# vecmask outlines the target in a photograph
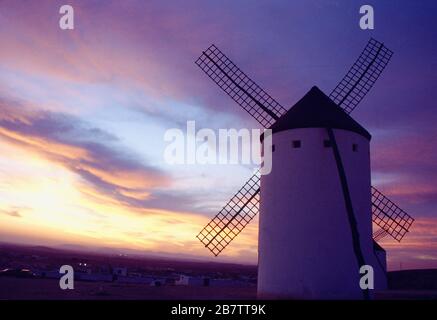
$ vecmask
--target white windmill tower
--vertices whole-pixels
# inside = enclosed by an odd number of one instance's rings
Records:
[[[368,264],[374,267],[376,287],[385,288],[385,251],[375,242],[388,234],[400,242],[414,220],[370,184],[369,143],[372,136],[349,115],[373,85],[391,58],[392,52],[377,40],[371,39],[362,53],[342,80],[328,97],[315,86],[288,111],[251,80],[213,44],[203,53],[195,63],[231,97],[266,128],[272,129],[273,152],[271,173],[260,178],[258,173],[252,176],[227,204],[196,236],[214,255],[218,255],[260,211],[259,240],[258,296],[266,298],[335,299],[369,299],[369,291],[359,287],[360,267]],[[372,222],[380,228],[372,234]]]

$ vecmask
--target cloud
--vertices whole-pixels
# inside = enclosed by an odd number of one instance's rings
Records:
[[[53,3],[49,1],[41,1],[37,4],[29,3],[25,5],[11,1],[6,1],[0,17],[0,35],[3,44],[0,54],[1,65],[10,69],[19,70],[30,75],[42,75],[62,83],[90,85],[103,83],[130,90],[139,90],[149,97],[160,100],[179,101],[237,117],[251,125],[257,125],[256,121],[252,119],[199,70],[194,61],[206,47],[220,39],[224,51],[232,49],[232,53],[242,61],[250,61],[249,68],[262,76],[260,85],[269,84],[274,80],[270,68],[261,68],[259,62],[265,58],[254,55],[248,56],[247,51],[260,49],[246,46],[246,51],[236,48],[232,41],[223,39],[222,33],[232,33],[240,24],[240,20],[228,15],[221,15],[224,10],[220,5],[189,1],[184,4],[183,14],[172,5],[152,1],[145,3],[141,1],[132,1],[129,6],[116,2],[107,3],[104,7],[91,2],[72,1],[76,16],[81,18],[77,22],[74,32],[63,32],[57,27],[58,17],[53,11]],[[139,102],[143,111],[153,116],[171,117],[167,109]],[[272,60],[273,65],[279,65],[280,61]],[[22,15],[27,15],[27,19],[18,19]],[[237,4],[235,10],[242,10]],[[14,32],[5,32],[13,28]],[[280,78],[273,82],[280,83]],[[63,92],[69,89],[60,88]],[[205,19],[209,20],[205,27]],[[107,31],[111,24],[111,32]],[[29,16],[27,12],[35,13]]]
[[[19,210],[14,209],[12,210],[6,210],[0,209],[0,213],[7,215],[12,217],[21,218],[22,216],[19,211]]]
[[[437,205],[437,185],[435,182],[437,179],[437,151],[434,146],[437,144],[437,132],[434,128],[428,129],[424,128],[421,134],[409,131],[403,133],[397,132],[394,134],[378,139],[372,153],[372,173],[378,183],[387,195],[392,196],[404,202],[414,204],[427,203]]]
[[[387,250],[389,266],[391,270],[398,270],[402,264],[403,269],[424,268],[437,268],[437,217],[417,217],[411,228],[409,233],[407,233],[400,243],[394,240],[389,237],[385,238],[381,241],[381,245]]]
[[[129,151],[124,149],[120,146],[116,137],[97,128],[91,127],[85,122],[73,116],[53,112],[37,110],[31,106],[11,100],[5,100],[3,97],[0,101],[0,137],[11,143],[32,151],[60,165],[77,174],[93,188],[117,201],[134,206],[144,204],[149,197],[154,188],[161,188],[169,186],[171,180],[169,176]]]

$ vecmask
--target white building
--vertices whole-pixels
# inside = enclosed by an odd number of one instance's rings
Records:
[[[114,267],[112,272],[113,274],[113,275],[126,277],[127,275],[127,268],[125,267]]]
[[[175,281],[175,285],[197,286],[209,286],[210,284],[210,280],[209,278],[201,277],[194,277],[185,275],[181,275],[179,279]]]
[[[381,288],[385,283],[380,281],[385,275],[373,249],[372,227],[370,165],[369,144],[371,137],[369,133],[317,88],[313,88],[271,127],[273,135],[272,172],[261,177],[260,217],[259,226],[259,250],[258,295],[265,298],[336,299],[363,299],[363,291],[359,285],[360,274],[356,248],[353,239],[354,229],[349,218],[349,212],[345,203],[345,192],[339,176],[340,172],[333,151],[333,147],[328,135],[327,128],[333,128],[345,174],[359,238],[359,246],[366,263],[374,267],[376,282]]]

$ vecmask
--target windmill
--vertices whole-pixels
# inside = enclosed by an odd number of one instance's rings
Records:
[[[310,298],[369,298],[369,291],[359,288],[359,268],[366,264],[374,267],[376,287],[383,289],[386,285],[385,251],[375,242],[388,235],[400,242],[415,220],[370,184],[370,167],[369,144],[371,135],[349,115],[357,106],[374,84],[388,63],[393,53],[382,43],[372,38],[344,77],[328,96],[315,86],[288,111],[256,84],[213,44],[195,62],[225,92],[264,127],[272,130],[272,173],[261,176],[257,171],[200,232],[197,237],[215,256],[219,255],[259,212],[258,295],[262,297]],[[372,233],[372,222],[377,229]]]

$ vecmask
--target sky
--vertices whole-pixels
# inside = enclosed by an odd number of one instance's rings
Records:
[[[171,128],[185,128],[187,121],[195,120],[197,128],[260,128],[256,121],[242,110],[196,67],[194,61],[212,42],[221,49],[246,73],[288,109],[315,84],[327,93],[337,84],[372,36],[395,52],[392,60],[375,86],[352,114],[372,135],[371,148],[372,183],[417,220],[401,244],[386,238],[380,242],[387,251],[390,270],[437,267],[437,105],[437,20],[437,3],[433,1],[279,1],[110,1],[67,1],[74,9],[75,30],[61,30],[59,9],[65,1],[29,1],[1,0],[0,8],[0,241],[8,242],[168,255],[173,257],[236,262],[253,264],[257,262],[257,218],[252,222],[217,259],[194,237],[252,174],[253,167],[244,165],[171,165],[162,160],[165,148],[164,133]],[[362,4],[372,4],[375,10],[375,30],[359,29],[359,9]]]

